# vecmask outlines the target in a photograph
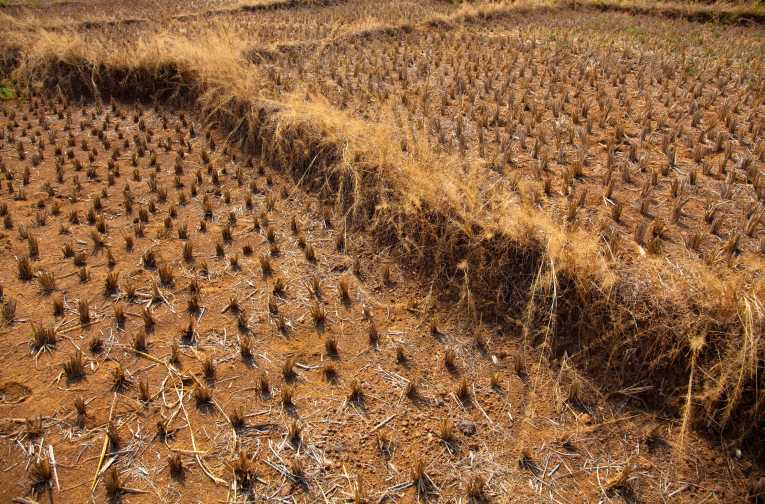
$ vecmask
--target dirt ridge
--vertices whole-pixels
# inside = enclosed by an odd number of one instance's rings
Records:
[[[343,4],[348,0],[274,0],[269,2],[249,4],[244,4],[237,7],[205,10],[204,11],[173,15],[164,20],[183,22],[188,22],[203,18],[207,18],[244,13],[272,12],[274,11],[317,8]],[[133,17],[129,18],[109,19],[88,19],[72,23],[63,23],[43,27],[52,31],[77,30],[91,30],[110,29],[129,26],[144,26],[152,24],[156,21],[140,17]],[[81,2],[72,2],[73,5]]]
[[[740,8],[733,6],[710,4],[688,4],[680,5],[672,3],[663,3],[659,2],[648,5],[636,3],[601,0],[561,0],[561,5],[573,9],[587,9],[605,12],[619,12],[637,15],[645,15],[671,18],[703,23],[712,22],[727,24],[765,24],[765,13],[754,9]]]

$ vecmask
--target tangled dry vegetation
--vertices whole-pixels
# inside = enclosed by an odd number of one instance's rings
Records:
[[[91,11],[67,4],[40,9],[17,8],[0,20],[6,32],[1,65],[19,98],[3,102],[0,129],[5,262],[0,274],[4,326],[3,431],[17,457],[6,474],[31,478],[30,493],[61,492],[69,499],[180,500],[216,487],[221,500],[381,501],[400,498],[503,502],[511,494],[534,501],[713,499],[758,499],[763,490],[757,466],[764,414],[762,272],[765,255],[765,42],[761,28],[698,22],[710,8],[604,4],[392,2],[293,0],[249,3],[215,2],[159,11],[147,3],[128,16],[105,2]],[[755,7],[726,21],[759,20]],[[715,447],[698,433],[721,435]]]

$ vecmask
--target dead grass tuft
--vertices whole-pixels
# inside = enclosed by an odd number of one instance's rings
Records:
[[[32,329],[33,334],[32,343],[32,347],[34,351],[37,351],[46,348],[53,348],[56,344],[56,332],[54,326],[45,326],[32,324]]]
[[[69,381],[78,381],[85,377],[85,365],[82,354],[78,349],[67,361],[63,363],[63,371]]]
[[[172,453],[168,458],[168,466],[171,477],[176,480],[183,480],[185,472],[185,468],[180,453]]]
[[[29,470],[32,490],[36,494],[40,494],[51,488],[53,477],[53,468],[46,456],[44,456],[32,464]]]

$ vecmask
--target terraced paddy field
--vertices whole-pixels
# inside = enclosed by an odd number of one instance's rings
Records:
[[[1,43],[0,172],[2,339],[0,393],[1,496],[20,502],[416,502],[759,502],[762,494],[763,346],[762,267],[765,256],[765,105],[762,15],[757,5],[504,3],[293,1],[138,4],[129,9],[116,2],[13,4],[0,8]]]

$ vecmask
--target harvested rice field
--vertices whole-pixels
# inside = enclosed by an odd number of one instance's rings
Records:
[[[126,4],[107,1],[0,2],[0,178],[0,431],[0,497],[4,502],[561,503],[765,502],[764,389],[765,135],[765,14],[760,4],[633,2],[485,2],[329,0],[209,1]]]

